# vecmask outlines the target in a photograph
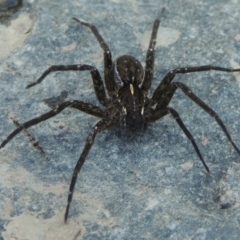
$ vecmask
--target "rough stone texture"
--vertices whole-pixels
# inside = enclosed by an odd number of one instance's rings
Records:
[[[214,120],[185,96],[182,92],[178,91],[170,104],[180,113],[184,122],[194,136],[211,171],[211,175],[207,175],[192,146],[172,118],[167,117],[149,126],[145,134],[130,138],[124,136],[120,137],[118,127],[111,128],[98,136],[78,179],[67,225],[63,223],[69,185],[73,170],[88,133],[98,119],[69,108],[56,117],[29,130],[29,134],[36,139],[45,152],[45,156],[33,146],[26,134],[21,133],[0,151],[0,219],[1,239],[184,239],[239,239],[240,204],[240,157],[228,142],[224,134]],[[89,30],[73,21],[73,16],[95,24],[110,47],[115,58],[127,53],[136,57],[144,64],[153,21],[164,6],[166,9],[162,18],[156,53],[155,75],[152,90],[156,87],[168,70],[180,67],[212,64],[227,67],[240,67],[240,37],[239,22],[240,0],[225,1],[221,0],[197,1],[192,0],[170,1],[150,0],[128,1],[124,0],[100,1],[89,0],[57,1],[29,0],[23,2],[23,7],[8,20],[0,25],[0,136],[1,142],[15,127],[12,118],[22,123],[49,110],[43,100],[62,95],[63,91],[67,92],[67,99],[79,99],[99,105],[94,93],[89,72],[59,72],[50,74],[41,84],[27,90],[25,86],[39,77],[52,64],[63,64],[86,63],[96,66],[103,76],[103,60],[101,48]],[[217,112],[227,127],[236,144],[240,147],[240,113],[239,90],[240,76],[234,73],[213,72],[195,73],[177,76],[175,80],[187,84],[194,92]]]

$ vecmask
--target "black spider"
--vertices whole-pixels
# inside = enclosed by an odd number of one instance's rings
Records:
[[[177,89],[181,89],[188,97],[206,111],[209,115],[215,119],[236,151],[240,154],[240,151],[233,141],[225,126],[215,111],[195,95],[185,84],[178,82],[172,82],[176,74],[182,74],[191,72],[195,72],[215,70],[226,72],[231,72],[240,71],[240,69],[232,69],[209,65],[192,67],[179,68],[169,71],[160,83],[154,92],[151,98],[148,97],[148,92],[151,86],[153,77],[154,61],[156,39],[160,21],[160,19],[156,19],[153,26],[152,33],[147,53],[145,71],[137,59],[128,55],[121,56],[114,61],[112,61],[111,53],[109,48],[95,26],[74,18],[74,20],[91,29],[92,32],[98,41],[104,53],[104,83],[98,71],[95,67],[85,64],[69,65],[55,65],[46,70],[37,81],[27,86],[29,88],[40,83],[50,73],[56,71],[83,71],[88,70],[91,74],[95,92],[98,100],[104,107],[104,109],[82,101],[76,100],[62,102],[52,110],[42,115],[24,123],[15,130],[4,140],[0,146],[2,148],[14,137],[23,130],[55,116],[68,107],[74,108],[97,117],[101,118],[92,129],[87,138],[85,145],[74,169],[68,195],[68,200],[64,220],[67,221],[70,206],[78,174],[82,167],[95,139],[96,134],[119,122],[124,127],[131,132],[133,132],[146,129],[149,122],[154,122],[168,114],[171,114],[192,144],[199,158],[203,164],[208,173],[209,169],[205,162],[193,137],[182,121],[178,113],[168,105]],[[106,93],[105,87],[107,88],[108,97]]]

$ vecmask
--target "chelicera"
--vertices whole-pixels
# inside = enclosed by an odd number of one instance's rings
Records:
[[[16,129],[1,143],[0,148],[2,148],[13,138],[23,130],[38,124],[46,120],[55,116],[68,107],[77,109],[100,119],[91,130],[87,138],[81,154],[74,169],[69,189],[67,204],[64,220],[67,221],[70,207],[78,174],[82,167],[98,133],[120,122],[121,127],[126,129],[131,132],[144,131],[147,127],[148,123],[154,122],[169,114],[174,118],[186,136],[190,141],[207,172],[209,172],[209,169],[205,162],[199,149],[192,135],[182,121],[177,111],[168,106],[176,90],[180,89],[183,93],[215,119],[225,134],[228,140],[237,152],[240,154],[240,150],[235,144],[222,121],[215,111],[209,107],[206,103],[196,96],[189,87],[180,82],[173,82],[174,77],[178,74],[183,74],[193,72],[209,71],[213,70],[227,72],[235,72],[240,71],[240,69],[233,69],[210,65],[187,67],[181,67],[168,72],[153,93],[150,98],[148,94],[153,78],[155,51],[155,47],[158,29],[160,24],[160,19],[156,19],[154,22],[148,50],[147,51],[145,68],[143,68],[140,62],[132,56],[124,55],[119,57],[113,62],[111,52],[108,46],[94,25],[79,20],[74,17],[74,20],[90,29],[96,38],[103,50],[104,56],[104,81],[95,67],[86,64],[66,65],[54,65],[48,68],[35,83],[29,84],[26,88],[32,87],[42,82],[45,77],[50,73],[56,71],[89,71],[91,75],[96,96],[103,107],[99,107],[83,101],[78,100],[64,101],[48,112],[30,120],[22,124]]]

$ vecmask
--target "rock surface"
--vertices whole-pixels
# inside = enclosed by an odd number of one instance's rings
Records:
[[[97,119],[72,109],[67,109],[63,113],[20,134],[0,150],[0,225],[1,239],[165,239],[240,239],[240,206],[240,157],[229,143],[217,123],[180,91],[177,91],[170,105],[176,109],[193,135],[211,171],[210,176],[206,173],[191,144],[179,128],[174,119],[167,117],[149,126],[145,133],[131,138],[120,136],[118,126],[114,127],[99,134],[78,178],[69,217],[68,224],[64,224],[63,219],[72,172],[84,144],[87,135]],[[156,53],[153,90],[169,70],[180,67],[204,65],[209,64],[237,68],[240,64],[240,37],[239,20],[240,0],[222,1],[218,0],[200,1],[187,0],[177,1],[142,0],[138,1],[117,0],[105,1],[42,1],[29,0],[23,2],[23,6],[9,18],[0,23],[0,138],[2,142],[15,127],[13,120],[23,123],[50,110],[43,100],[59,97],[64,90],[68,99],[79,99],[98,105],[89,72],[58,72],[50,74],[41,84],[26,90],[25,86],[37,79],[50,65],[63,64],[89,64],[97,67],[103,77],[103,56],[102,51],[92,33],[85,27],[72,20],[72,16],[95,24],[111,49],[114,58],[124,54],[131,54],[144,63],[153,21],[160,12],[162,7],[166,8],[161,22]],[[179,75],[174,79],[188,85],[192,91],[213,108],[222,119],[236,144],[240,147],[240,100],[240,74],[235,74],[212,71]],[[44,152],[34,148],[31,139],[35,139]]]

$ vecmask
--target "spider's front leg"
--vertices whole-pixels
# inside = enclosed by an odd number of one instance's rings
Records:
[[[96,38],[104,52],[104,77],[107,90],[110,96],[112,96],[112,94],[117,88],[116,84],[112,76],[112,72],[113,64],[112,59],[111,52],[108,46],[101,35],[98,31],[98,29],[93,25],[83,21],[78,20],[80,19],[74,18],[73,18],[74,20],[83,25],[89,28],[91,28],[90,29]]]
[[[158,102],[158,100],[162,95],[165,91],[176,75],[177,74],[182,74],[194,72],[210,71],[211,70],[227,72],[240,72],[240,69],[223,68],[223,67],[216,66],[210,65],[205,65],[201,66],[191,67],[179,68],[175,69],[168,72],[156,89],[153,94],[151,101],[151,105],[153,106],[154,105]]]
[[[105,106],[107,105],[107,100],[106,93],[104,87],[103,82],[100,75],[98,70],[94,67],[89,65],[83,64],[85,65],[78,64],[74,64],[76,65],[53,65],[46,70],[36,81],[26,86],[26,88],[29,88],[41,83],[45,78],[48,75],[52,72],[59,71],[90,71],[91,74],[94,87],[94,88],[97,98],[102,105]]]
[[[161,14],[159,18],[154,21],[151,37],[149,45],[147,52],[146,60],[145,73],[143,82],[141,88],[144,92],[146,92],[150,89],[152,81],[153,75],[154,65],[155,53],[155,49],[156,41],[158,30],[160,23],[160,19],[165,9],[164,7],[161,12]]]
[[[94,142],[97,133],[98,133],[111,126],[116,123],[118,119],[114,118],[104,118],[98,122],[92,129],[87,138],[86,141],[84,148],[82,152],[74,169],[70,186],[69,188],[68,201],[65,213],[64,219],[65,223],[67,222],[68,214],[69,214],[69,210],[72,199],[75,186],[78,174],[80,171],[92,146]]]

